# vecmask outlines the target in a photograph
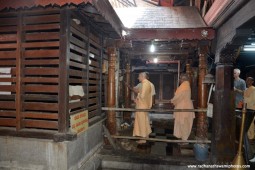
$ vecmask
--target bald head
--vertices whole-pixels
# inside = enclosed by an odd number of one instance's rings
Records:
[[[180,84],[184,82],[185,81],[189,81],[189,78],[187,74],[181,74],[180,77]]]
[[[249,87],[253,85],[254,81],[255,80],[251,77],[247,77],[246,81],[247,87]]]
[[[146,77],[148,77],[146,72],[141,72],[138,77],[138,80],[141,82],[146,79],[148,78]]]

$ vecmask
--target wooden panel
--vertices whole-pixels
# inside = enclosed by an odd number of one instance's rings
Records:
[[[99,67],[99,63],[93,60],[90,60],[90,65],[95,67]]]
[[[92,99],[89,99],[89,105],[98,103],[98,99],[96,98]]]
[[[89,84],[90,84],[93,85],[91,84],[95,85],[99,85],[101,83],[97,80],[88,80]]]
[[[97,73],[100,73],[102,71],[100,69],[92,67],[89,67],[89,70]]]
[[[0,82],[16,82],[16,79],[14,78],[0,78]]]
[[[6,67],[11,66],[15,66],[16,65],[16,61],[14,60],[5,60],[0,62],[0,66],[5,66]]]
[[[99,105],[93,105],[95,106],[90,106],[89,109],[89,111],[91,111],[99,108]]]
[[[99,50],[92,47],[90,47],[90,52],[98,56],[100,56],[100,51]]]
[[[103,48],[101,46],[101,45],[93,40],[90,40],[90,43],[99,49]]]
[[[17,55],[16,51],[0,51],[0,59],[5,59],[6,58],[11,59],[15,59],[16,57],[16,53]]]
[[[98,114],[98,110],[94,110],[94,111],[89,112],[89,119],[97,115]]]
[[[75,70],[69,69],[69,75],[71,76],[82,77],[86,77],[87,76],[86,73],[87,72]]]
[[[27,48],[36,48],[34,47],[38,48],[40,48],[44,47],[42,48],[51,47],[59,47],[59,41],[55,41],[57,42],[38,42],[24,43],[23,42],[22,47]]]
[[[0,42],[5,42],[16,41],[17,39],[17,35],[15,34],[0,34]]]
[[[69,109],[72,109],[80,107],[86,107],[86,101],[83,100],[78,102],[69,103]]]
[[[15,117],[16,116],[16,112],[14,111],[0,111],[0,117]]]
[[[78,52],[82,54],[86,54],[85,55],[87,54],[87,51],[84,49],[77,46],[73,44],[70,44],[70,49],[71,49]]]
[[[43,60],[41,59],[39,60],[25,60],[23,63],[26,65],[32,65],[37,66],[35,65],[39,66],[37,65],[41,66],[39,65],[43,66],[42,65],[44,66],[57,65],[59,64],[59,59],[50,59],[52,60],[47,59]]]
[[[58,91],[58,86],[52,85],[28,85],[24,86],[24,91],[27,92],[37,92],[52,93],[57,93]]]
[[[70,42],[82,48],[85,48],[85,44],[86,46],[85,42],[82,41],[72,36],[70,36]]]
[[[24,126],[27,127],[34,128],[38,128],[53,129],[57,129],[58,127],[58,122],[54,121],[37,120],[36,120],[23,120]]]
[[[13,49],[17,48],[17,44],[15,43],[10,43],[8,44],[1,44],[0,49]]]
[[[58,111],[58,104],[54,103],[42,103],[36,102],[32,102],[30,103],[24,103],[24,105],[23,105],[25,110],[44,111]]]
[[[99,75],[94,73],[89,73],[89,78],[94,78],[95,79],[99,78]]]
[[[46,58],[59,57],[59,50],[27,50],[29,51],[25,51],[24,54],[25,58]]]
[[[24,70],[24,74],[27,75],[58,75],[59,73],[59,69],[57,68],[25,68]]]
[[[24,118],[28,118],[39,119],[51,119],[55,120],[58,119],[58,114],[54,113],[48,113],[32,112],[23,112],[22,115]]]
[[[70,78],[69,81],[70,83],[81,84],[85,84],[87,81],[84,79],[78,79]]]
[[[89,91],[98,91],[99,89],[99,87],[95,86],[89,86]]]
[[[0,110],[9,109],[15,109],[16,108],[15,103],[16,102],[10,101],[0,101]]]
[[[41,16],[32,16],[26,17],[25,16],[24,21],[26,24],[30,24],[34,23],[32,24],[45,23],[50,23],[59,22],[60,20],[60,16],[58,15],[43,15]]]
[[[12,18],[14,17],[10,18],[12,17],[8,18],[1,18],[0,26],[7,25],[5,26],[10,25],[17,25],[17,17]]]
[[[34,77],[26,77],[22,79],[22,82],[28,82],[26,83],[31,82],[46,83],[58,83],[59,79],[60,78],[48,78]]]
[[[25,36],[25,40],[29,41],[48,40],[57,40],[61,37],[60,36],[58,32],[51,32],[43,33],[45,32],[40,32],[38,33],[27,33]]]
[[[75,62],[70,61],[70,66],[82,69],[86,69],[86,66],[83,64],[82,64]]]
[[[37,30],[35,31],[43,30],[47,30],[60,29],[60,25],[58,24],[41,24],[37,25],[27,25],[22,28],[26,31],[33,31]]]
[[[94,97],[96,97],[101,94],[97,92],[95,93],[89,93],[89,98]]]
[[[3,32],[5,33],[8,32],[16,32],[17,30],[17,26],[3,26],[5,27],[0,27],[0,33],[4,33]]]
[[[77,25],[72,19],[71,23],[71,27],[72,29],[72,27],[81,33],[81,34],[86,35],[86,32],[84,31],[86,31],[84,27],[80,25]],[[73,30],[71,29],[71,32],[73,32]],[[81,36],[80,36],[80,37],[84,38]]]
[[[16,86],[14,85],[0,85],[0,91],[5,92],[15,92],[15,90]]]
[[[57,95],[53,95],[39,94],[24,94],[21,96],[25,99],[23,100],[28,100],[36,102],[34,101],[41,101],[48,102],[48,101],[52,102],[56,102],[58,101],[58,97]]]
[[[87,41],[88,40],[87,36],[83,33],[82,33],[74,28],[72,26],[70,29],[73,34],[75,34],[83,39]]]
[[[12,127],[16,126],[16,120],[15,119],[7,118],[1,118],[0,121],[0,126],[8,126],[6,127],[11,126],[11,127],[14,126]]]
[[[85,62],[85,58],[83,56],[75,54],[71,52],[70,53],[70,59],[74,60],[78,62]]]

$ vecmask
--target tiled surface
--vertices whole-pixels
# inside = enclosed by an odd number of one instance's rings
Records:
[[[184,7],[145,7],[123,8],[115,8],[115,10],[126,28],[133,28],[137,29],[142,28],[165,28],[163,29],[172,28],[197,28],[206,27],[206,25],[195,7],[186,7],[182,6]]]

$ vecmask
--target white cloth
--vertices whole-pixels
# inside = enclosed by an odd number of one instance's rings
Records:
[[[82,86],[74,86],[70,85],[69,88],[69,96],[72,96],[77,95],[83,97],[85,95],[84,92],[84,91]]]

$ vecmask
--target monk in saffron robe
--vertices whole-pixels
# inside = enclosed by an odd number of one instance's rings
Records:
[[[177,109],[193,109],[194,107],[191,98],[191,90],[189,80],[187,75],[186,74],[182,74],[180,77],[180,85],[176,90],[174,98],[171,99],[171,103],[174,104],[176,110]],[[194,120],[195,116],[194,112],[174,112],[174,114],[173,116],[175,120],[174,123],[174,136],[183,140],[187,140],[191,132],[192,127],[193,123],[193,118]]]
[[[144,72],[142,73],[140,73],[138,78],[141,83],[141,88],[135,100],[137,110],[138,109],[151,109],[152,105],[152,97],[151,93],[152,93],[151,87],[151,83],[146,78],[146,73]],[[133,132],[133,136],[137,136],[147,138],[152,131],[151,130],[148,112],[136,112],[135,115],[134,127]],[[146,140],[140,140],[136,142],[139,143],[146,143]]]

